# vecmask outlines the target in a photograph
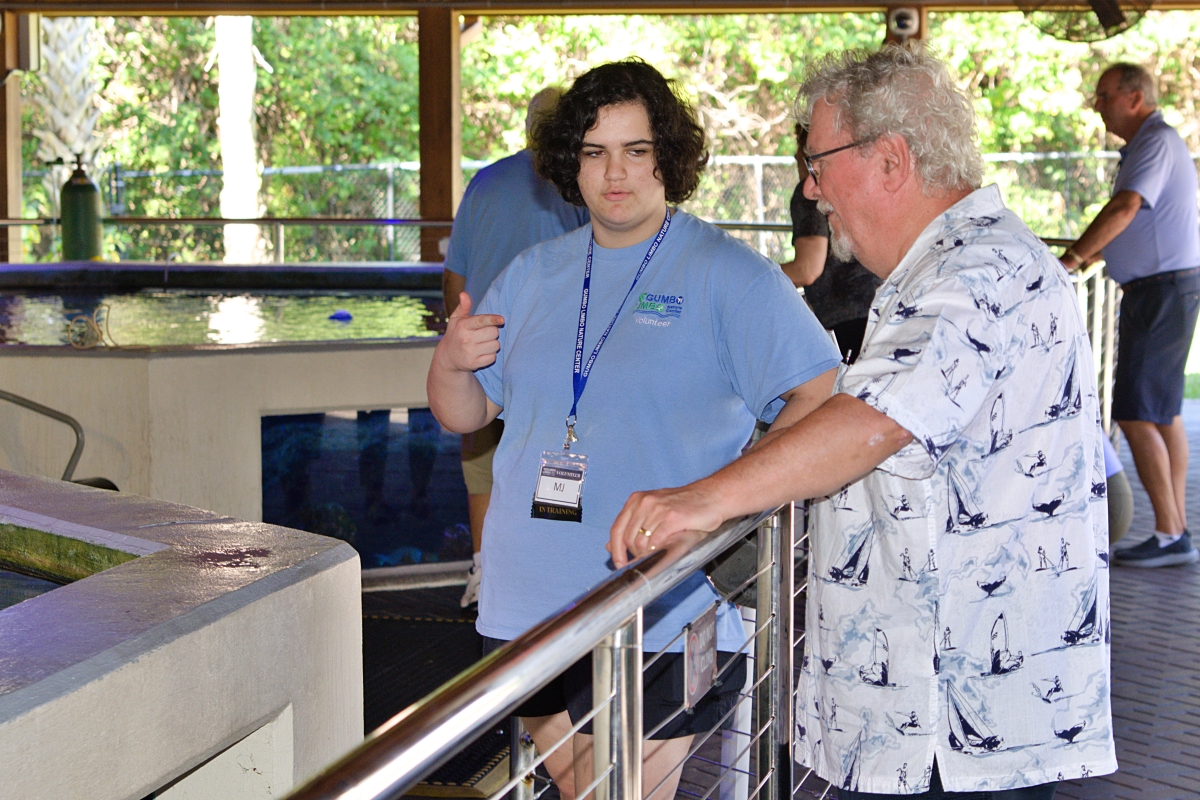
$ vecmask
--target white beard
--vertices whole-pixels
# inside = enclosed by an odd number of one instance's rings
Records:
[[[830,250],[839,261],[846,262],[853,260],[855,256],[851,239],[843,232],[837,233],[830,224]],[[828,217],[835,210],[825,199],[817,200],[817,210]]]

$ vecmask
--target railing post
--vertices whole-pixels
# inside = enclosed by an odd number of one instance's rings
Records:
[[[1064,202],[1064,206],[1066,214],[1065,225],[1066,231],[1065,238],[1074,238],[1074,234],[1075,226],[1073,225],[1072,214],[1073,209],[1072,205],[1071,190],[1072,177],[1070,173],[1071,165],[1070,152],[1064,154],[1063,164],[1064,172],[1064,182],[1063,186]]]
[[[642,721],[642,611],[639,607],[636,614],[597,645],[593,652],[593,704],[598,705],[609,702],[609,694],[613,695],[610,705],[593,718],[593,756],[594,778],[600,778],[612,764],[612,772],[602,779],[595,790],[595,800],[641,800],[642,792],[643,728]]]
[[[1091,281],[1090,291],[1092,304],[1091,324],[1094,370],[1098,377],[1101,373],[1103,364],[1103,320],[1106,276],[1103,269],[1097,269]]]
[[[765,205],[763,179],[763,165],[761,159],[756,159],[753,166],[755,185],[755,219],[759,222],[765,222]],[[770,258],[766,244],[766,232],[759,231],[758,236],[759,252]]]
[[[522,776],[524,777],[509,793],[508,800],[534,800],[534,784],[533,773],[530,768],[536,758],[536,748],[531,737],[518,716],[512,716],[510,720],[510,780]]]
[[[794,592],[795,578],[794,574],[795,504],[790,502],[776,514],[779,521],[776,564],[780,576],[778,584],[777,649],[777,696],[775,730],[778,757],[777,766],[778,800],[791,800],[793,753],[792,745],[793,685]]]
[[[1116,345],[1116,311],[1118,299],[1118,286],[1116,282],[1106,278],[1105,283],[1105,314],[1104,327],[1105,347],[1102,372],[1103,391],[1102,396],[1102,419],[1105,432],[1111,436],[1111,415]]]
[[[763,732],[756,744],[758,781],[763,783],[761,797],[776,800],[780,797],[778,732],[779,682],[778,658],[780,650],[779,624],[781,559],[778,551],[781,522],[777,513],[761,525],[757,535],[758,567],[756,620],[762,629],[755,643],[755,680],[758,686],[755,698],[755,730]],[[768,673],[772,673],[768,679],[762,680]]]
[[[284,249],[285,245],[284,232],[284,227],[282,223],[277,222],[274,226],[274,238],[275,246],[274,259],[275,263],[284,263]]]
[[[386,168],[387,179],[386,202],[386,214],[388,219],[395,219],[395,167],[389,164]],[[388,225],[386,229],[386,236],[388,244],[388,261],[395,261],[395,225]]]
[[[1074,281],[1078,306],[1086,327],[1088,319],[1088,292],[1087,281],[1077,277]]]

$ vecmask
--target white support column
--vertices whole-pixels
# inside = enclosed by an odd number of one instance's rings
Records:
[[[215,20],[217,64],[219,71],[218,93],[219,103],[218,129],[224,182],[220,194],[220,214],[227,218],[259,218],[264,212],[260,197],[262,179],[254,141],[254,99],[256,84],[256,64],[253,45],[253,18],[249,16],[216,16]],[[257,263],[263,260],[265,247],[258,225],[224,225],[225,263]]]

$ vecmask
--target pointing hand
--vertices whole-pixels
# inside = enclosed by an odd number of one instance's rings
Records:
[[[464,291],[460,296],[460,303],[448,319],[446,333],[438,347],[451,367],[459,371],[473,371],[493,364],[500,348],[499,339],[499,329],[504,323],[503,316],[492,314],[471,315],[472,302],[468,294]]]

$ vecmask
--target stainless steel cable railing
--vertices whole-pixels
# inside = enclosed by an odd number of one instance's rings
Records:
[[[404,711],[369,736],[361,746],[290,795],[295,800],[371,800],[401,796],[481,732],[498,722],[555,676],[591,652],[593,656],[593,709],[549,750],[533,759],[527,736],[520,730],[512,732],[511,779],[491,797],[536,798],[533,769],[589,721],[593,724],[594,766],[591,782],[574,793],[580,800],[593,791],[597,800],[637,800],[654,795],[707,741],[729,725],[742,703],[754,704],[749,739],[741,750],[755,752],[756,770],[740,769],[755,785],[740,797],[782,797],[779,786],[790,767],[789,730],[781,723],[791,718],[791,646],[791,613],[791,584],[791,569],[782,569],[777,553],[791,553],[792,510],[789,504],[772,512],[729,522],[711,534],[696,534],[675,546],[653,553],[620,571],[564,609]],[[741,648],[753,648],[753,676],[738,694],[738,702],[708,731],[695,736],[682,761],[666,770],[667,777],[643,794],[642,671],[662,655],[642,659],[642,608],[756,530],[758,549],[756,631]],[[737,759],[724,766],[699,800],[709,799],[741,761]]]
[[[537,800],[550,786],[535,770],[590,720],[595,728],[595,770],[577,797],[595,791],[599,800],[639,800],[653,797],[691,758],[711,765],[712,782],[696,791],[679,789],[680,795],[706,800],[719,790],[722,800],[784,800],[786,791],[794,798],[825,798],[832,788],[808,768],[795,765],[793,749],[795,702],[794,665],[802,663],[805,634],[803,620],[809,545],[805,513],[786,506],[771,514],[730,523],[712,535],[696,538],[694,549],[677,548],[656,553],[614,576],[565,610],[394,718],[345,759],[297,791],[295,798],[384,798],[400,796],[561,671],[591,651],[594,668],[593,710],[539,757],[527,732],[513,725],[510,753],[510,780],[488,800]],[[640,673],[652,667],[684,632],[657,653],[643,655],[641,608],[757,528],[758,571],[737,588],[722,595],[720,603],[737,598],[750,584],[758,584],[758,602],[744,611],[749,624],[746,641],[737,652],[746,652],[752,669],[733,706],[710,729],[699,734],[655,786],[643,786],[642,763],[645,742],[688,710],[682,705],[648,732],[642,730]],[[1116,314],[1121,292],[1099,262],[1070,276],[1091,338],[1105,428],[1110,428],[1111,389],[1116,349]],[[723,737],[720,760],[703,757],[704,747],[716,736]],[[717,680],[728,680],[733,660],[721,667]],[[765,223],[726,223],[726,227],[755,226]],[[1068,240],[1046,240],[1052,247],[1069,244]],[[78,458],[77,452],[66,470],[68,478]]]
[[[1092,347],[1094,366],[1100,397],[1102,423],[1106,433],[1112,434],[1111,412],[1112,402],[1112,389],[1115,373],[1117,341],[1117,312],[1122,294],[1120,285],[1106,275],[1104,262],[1100,261],[1070,275],[1075,286],[1080,308],[1085,320]]]
[[[511,732],[510,779],[487,800],[536,800],[550,785],[534,771],[590,721],[594,729],[594,770],[576,798],[595,792],[597,800],[653,800],[691,758],[712,766],[712,782],[696,791],[680,789],[680,795],[707,800],[719,791],[722,800],[826,798],[833,790],[810,769],[795,765],[793,747],[795,703],[795,667],[802,663],[809,546],[806,511],[787,505],[766,514],[727,523],[717,531],[655,553],[616,574],[566,608],[392,719],[350,754],[296,791],[296,799],[334,798],[360,800],[399,797],[565,669],[591,652],[593,656],[593,709],[542,754],[537,754],[528,733],[516,724]],[[642,608],[751,533],[757,540],[757,571],[740,586],[721,595],[720,603],[737,599],[749,585],[757,587],[757,602],[744,610],[748,638],[734,656],[744,653],[751,668],[734,706],[706,731],[700,732],[654,786],[642,786],[645,742],[688,711],[686,702],[647,732],[642,730],[642,675],[685,635],[687,627],[657,653],[642,653]],[[1105,429],[1110,429],[1111,390],[1116,348],[1116,314],[1121,292],[1099,262],[1070,276],[1091,338]],[[790,231],[785,224],[725,222],[720,227],[757,231]],[[447,224],[435,221],[384,220],[322,220],[332,224]],[[720,760],[704,757],[705,747],[716,736],[723,737]],[[719,669],[716,681],[730,680],[734,662],[732,657]],[[1071,241],[1046,239],[1048,246],[1066,246]],[[280,224],[282,220],[257,220],[263,224]],[[216,223],[256,221],[212,220]]]
[[[806,510],[787,505],[758,517],[729,522],[713,533],[650,555],[616,574],[568,607],[405,711],[370,736],[361,747],[295,793],[297,799],[333,798],[363,800],[399,797],[484,730],[499,721],[551,679],[591,651],[593,655],[593,709],[543,754],[537,755],[527,734],[517,726],[512,735],[509,781],[487,800],[535,800],[546,788],[533,771],[590,720],[594,728],[594,770],[576,797],[594,792],[597,800],[663,800],[655,794],[675,780],[689,758],[707,762],[709,783],[695,790],[678,789],[681,796],[707,800],[720,790],[721,800],[828,798],[833,788],[808,768],[795,765],[793,745],[796,708],[795,670],[803,662],[809,547]],[[673,764],[659,765],[656,785],[643,785],[642,767],[646,741],[687,711],[686,702],[649,730],[642,731],[642,673],[655,664],[688,631],[686,627],[658,653],[642,653],[642,608],[754,531],[757,543],[757,570],[742,585],[720,595],[719,603],[737,599],[752,584],[758,596],[752,607],[743,608],[748,638],[734,656],[744,652],[751,669],[734,705],[710,728],[697,734]],[[1092,340],[1103,400],[1107,400],[1115,353],[1115,311],[1120,291],[1098,264],[1071,276]],[[705,747],[718,735],[723,740],[719,759],[704,756]],[[733,657],[719,667],[718,681],[731,678]]]

